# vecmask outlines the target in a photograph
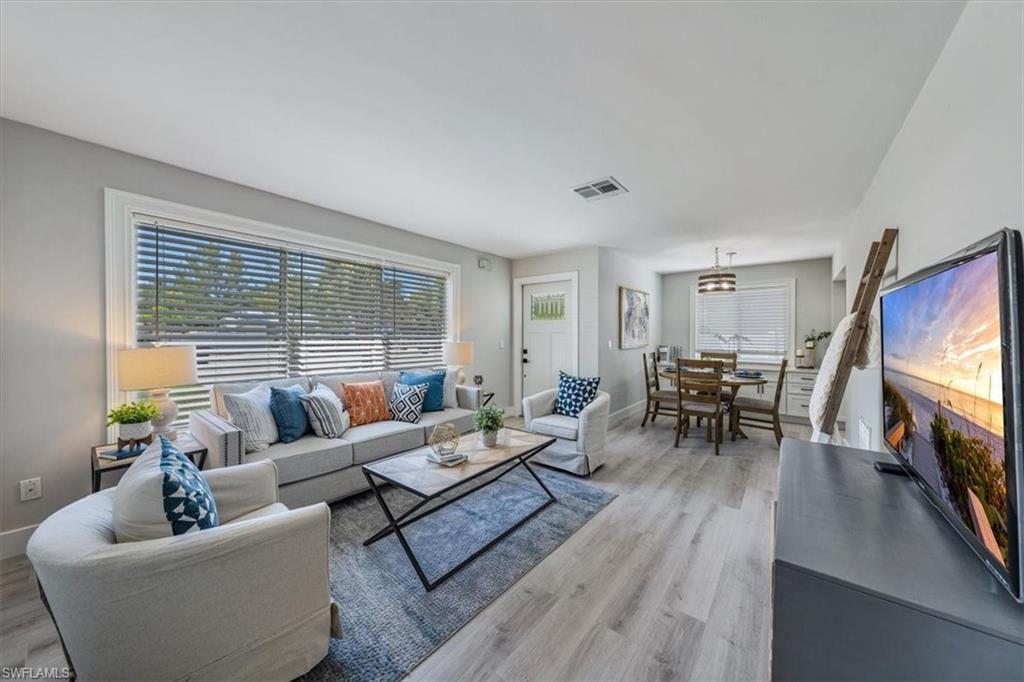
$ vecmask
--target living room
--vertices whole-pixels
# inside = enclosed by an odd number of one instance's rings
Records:
[[[0,676],[99,679],[862,679],[1015,678],[1024,667],[1020,358],[1020,236],[1024,218],[1024,4],[1017,2],[342,3],[4,2],[0,6],[0,595]],[[995,454],[962,491],[948,477],[939,442]],[[929,346],[925,312],[947,340],[934,371],[912,355]],[[942,280],[991,257],[990,288]],[[939,281],[973,317],[928,308]],[[946,392],[922,400],[921,375]],[[900,581],[916,570],[921,589]]]

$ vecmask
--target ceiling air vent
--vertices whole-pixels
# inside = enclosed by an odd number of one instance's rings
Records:
[[[626,188],[614,178],[609,176],[609,177],[587,183],[573,188],[573,191],[583,198],[588,201],[593,201],[628,192]]]

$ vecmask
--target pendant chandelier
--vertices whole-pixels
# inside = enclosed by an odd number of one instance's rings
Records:
[[[719,259],[719,250],[717,246],[715,249],[715,261],[714,265],[709,273],[698,276],[698,293],[715,293],[734,292],[736,289],[736,274],[723,271]],[[728,252],[730,259],[729,265],[731,266],[732,257],[736,252]]]

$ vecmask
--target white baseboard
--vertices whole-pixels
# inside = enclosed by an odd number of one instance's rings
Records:
[[[613,412],[609,416],[609,427],[615,426],[628,418],[637,414],[642,413],[646,400],[641,400],[632,404]]]
[[[0,533],[0,559],[5,559],[18,556],[24,554],[28,540],[39,524],[32,525],[7,531]]]

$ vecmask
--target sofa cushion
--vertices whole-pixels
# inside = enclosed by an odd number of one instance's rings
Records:
[[[245,393],[239,394],[226,393],[223,398],[231,422],[243,432],[246,452],[260,452],[279,440],[279,433],[271,408],[271,388],[263,383]]]
[[[423,405],[428,389],[428,384],[422,383],[409,385],[396,382],[392,391],[389,404],[390,416],[392,420],[410,423],[419,423],[423,410]]]
[[[219,526],[219,519],[216,504],[206,479],[194,464],[165,437],[161,436],[128,468],[115,490],[112,508],[113,529],[118,542],[140,541],[180,535]]]
[[[579,422],[578,418],[557,414],[552,414],[532,419],[530,426],[530,430],[535,433],[551,436],[568,440],[578,440],[578,434]]]
[[[275,502],[259,508],[237,517],[223,525],[228,525],[253,519],[265,517],[288,512],[289,508],[281,502]]]
[[[279,485],[282,485],[318,476],[351,466],[353,462],[353,446],[347,439],[328,439],[309,434],[291,443],[278,443],[266,450],[246,457],[247,462],[269,459],[274,461],[278,469]]]
[[[411,424],[394,421],[382,421],[350,428],[344,433],[345,440],[352,443],[354,464],[362,464],[418,447],[422,446],[425,442],[423,428],[420,424]]]
[[[341,401],[327,385],[318,383],[311,392],[299,397],[313,431],[316,436],[323,438],[341,438],[344,432],[350,425],[350,418]]]
[[[344,402],[342,383],[359,383],[379,380],[382,372],[376,371],[369,372],[354,372],[310,377],[310,385],[314,387],[317,383],[321,383],[327,386]]]
[[[407,385],[426,384],[428,388],[423,405],[422,412],[436,412],[444,409],[444,389],[445,371],[424,372],[418,371],[402,371],[398,383]]]
[[[366,382],[342,384],[342,399],[346,409],[350,414],[352,426],[358,426],[377,422],[390,420],[389,403],[385,393],[382,380]]]
[[[447,408],[442,411],[425,413],[422,415],[419,424],[424,428],[424,438],[428,440],[435,426],[444,423],[452,423],[460,433],[467,433],[474,430],[473,418],[474,412],[471,410],[460,408]]]
[[[271,387],[270,408],[276,424],[281,442],[288,443],[293,442],[308,432],[310,425],[305,410],[299,397],[305,393],[305,389],[300,384],[287,388]]]
[[[300,385],[307,391],[311,386],[305,378],[297,377],[292,377],[258,382],[244,382],[222,383],[213,385],[211,389],[211,406],[215,414],[224,419],[228,419],[228,413],[222,397],[226,394],[240,394],[245,393],[264,383],[269,388],[286,388],[295,385]]]
[[[596,398],[601,377],[575,377],[560,370],[558,389],[555,402],[555,413],[571,417],[575,417],[591,402]]]

